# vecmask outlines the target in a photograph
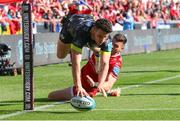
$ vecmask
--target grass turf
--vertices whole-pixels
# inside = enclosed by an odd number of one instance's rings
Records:
[[[23,107],[23,87],[22,76],[20,75],[13,77],[6,76],[0,77],[0,119],[19,120],[180,120],[180,62],[180,49],[174,49],[176,50],[163,51],[155,52],[147,54],[143,54],[129,55],[123,57],[124,63],[118,80],[114,86],[114,88],[119,87],[123,87],[122,94],[120,97],[109,97],[106,99],[101,96],[98,96],[95,98],[97,105],[96,109],[92,111],[88,112],[79,112],[75,110],[71,107],[69,103],[61,104],[56,104],[51,107],[40,109],[36,111],[25,113],[22,111]],[[69,67],[67,63],[62,64],[57,64],[45,66],[35,67],[34,70],[34,82],[35,107],[38,107],[54,103],[47,100],[47,96],[49,92],[58,89],[67,87],[72,85],[71,67]],[[13,113],[19,111],[21,112],[17,115],[6,118],[3,118],[4,115]],[[140,85],[139,87],[135,86],[132,88],[123,88],[131,85]],[[146,83],[146,82],[156,81],[154,83]],[[168,77],[175,77],[171,79]],[[162,80],[158,82],[157,80]]]

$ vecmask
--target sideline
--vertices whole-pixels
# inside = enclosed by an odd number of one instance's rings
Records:
[[[45,109],[51,107],[53,107],[58,104],[62,104],[67,103],[67,101],[63,101],[61,102],[57,102],[50,104],[42,106],[36,107],[35,108],[33,111],[23,111],[25,110],[21,111],[16,111],[18,112],[8,114],[0,115],[0,121],[2,119],[9,118],[10,117],[19,115],[31,112],[40,110]],[[160,79],[147,82],[142,83],[138,85],[133,85],[120,88],[123,90],[127,89],[136,88],[144,86],[147,86],[143,84],[151,84],[160,82],[169,80],[173,79],[180,78],[180,75],[175,75],[177,76],[168,77]]]

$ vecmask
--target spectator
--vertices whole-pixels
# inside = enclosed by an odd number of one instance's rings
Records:
[[[123,14],[123,18],[124,16],[123,21],[123,30],[133,30],[134,28],[134,21],[133,16],[132,16],[130,11],[128,12]]]
[[[158,14],[156,11],[155,13],[151,13],[151,16],[149,22],[150,20],[150,28],[154,28],[153,29],[157,28]]]
[[[157,21],[155,20],[164,20],[165,22],[173,20],[179,20],[180,18],[180,1],[170,0],[106,0],[106,2],[103,0],[80,0],[82,1],[76,0],[36,0],[34,1],[33,12],[34,16],[33,20],[37,23],[41,22],[40,23],[44,22],[45,28],[50,29],[50,31],[55,32],[59,29],[56,28],[61,24],[56,24],[60,21],[61,21],[64,16],[73,8],[75,13],[77,12],[82,14],[86,13],[87,14],[91,13],[96,21],[97,19],[101,18],[105,18],[112,22],[115,25],[119,25],[119,22],[121,25],[122,18],[119,16],[123,16],[124,13],[128,13],[128,11],[132,11],[132,14],[130,18],[136,22],[140,22],[140,23],[145,25],[148,21],[152,20],[154,21],[149,24],[150,26],[151,24],[152,28],[155,28]],[[21,18],[20,14],[21,8],[21,4],[17,3],[12,4],[0,6],[1,9],[0,14],[1,19],[0,21],[4,26],[8,25],[10,26],[11,34],[16,34],[19,30],[19,26]],[[76,3],[81,3],[81,7],[73,6],[67,6],[70,4],[75,2]],[[128,24],[127,20],[126,19],[124,24],[126,25]],[[82,5],[82,4],[83,2],[90,6]],[[127,29],[127,26],[125,26],[125,29]],[[158,15],[156,15],[152,14],[154,13]],[[3,9],[3,14],[2,12]],[[80,10],[81,12],[78,11]]]

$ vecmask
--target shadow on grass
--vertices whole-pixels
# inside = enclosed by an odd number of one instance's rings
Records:
[[[48,98],[35,98],[34,101],[37,102],[53,102],[49,100],[48,99]]]
[[[0,101],[0,106],[4,106],[17,105],[23,105],[23,102],[25,101],[21,100],[8,100],[6,101]],[[35,98],[34,101],[35,103],[42,102],[48,102],[46,103],[51,102],[52,102],[54,101],[50,101],[46,98]],[[57,101],[56,100],[56,102],[57,102]]]
[[[8,110],[0,110],[1,114],[0,112],[0,116],[3,115],[12,113],[20,111],[23,111],[21,110],[14,110],[16,109],[12,110],[6,109]]]
[[[0,104],[0,106],[5,106],[18,105],[20,105],[24,104],[20,101],[1,101]]]
[[[180,93],[145,93],[147,94],[143,93],[144,94],[139,93],[137,94],[121,94],[121,96],[147,96],[158,95],[162,96],[160,95],[164,96],[162,95],[173,96],[180,96]]]
[[[48,113],[48,114],[52,113],[53,114],[68,114],[66,115],[73,114],[83,113],[75,110],[73,111],[66,110],[68,111],[62,110],[64,111],[37,111],[27,112],[30,113],[39,113],[44,114],[44,115]],[[1,113],[0,114],[1,115],[9,114],[17,112],[21,112],[24,110],[10,110],[6,109],[8,110],[0,110]]]
[[[6,100],[8,101],[0,101],[0,103],[23,103],[23,100],[14,100],[10,101]],[[35,98],[34,101],[37,102],[52,102],[48,100],[48,98]]]
[[[70,110],[64,111],[65,110],[61,111],[35,111],[35,113],[46,113],[59,114],[69,114],[67,115],[72,114],[77,114],[82,112],[77,111],[73,110],[75,111],[68,111]]]

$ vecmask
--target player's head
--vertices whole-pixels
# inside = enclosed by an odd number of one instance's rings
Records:
[[[94,27],[93,25],[91,36],[94,41],[95,39],[95,41],[97,45],[101,45],[102,43],[106,41],[109,35],[112,31],[112,26],[111,22],[105,19],[98,19],[95,23]]]
[[[127,43],[127,38],[122,34],[120,33],[113,36],[113,42],[112,40],[113,46],[112,53],[117,53],[121,52],[124,48],[126,43]]]

